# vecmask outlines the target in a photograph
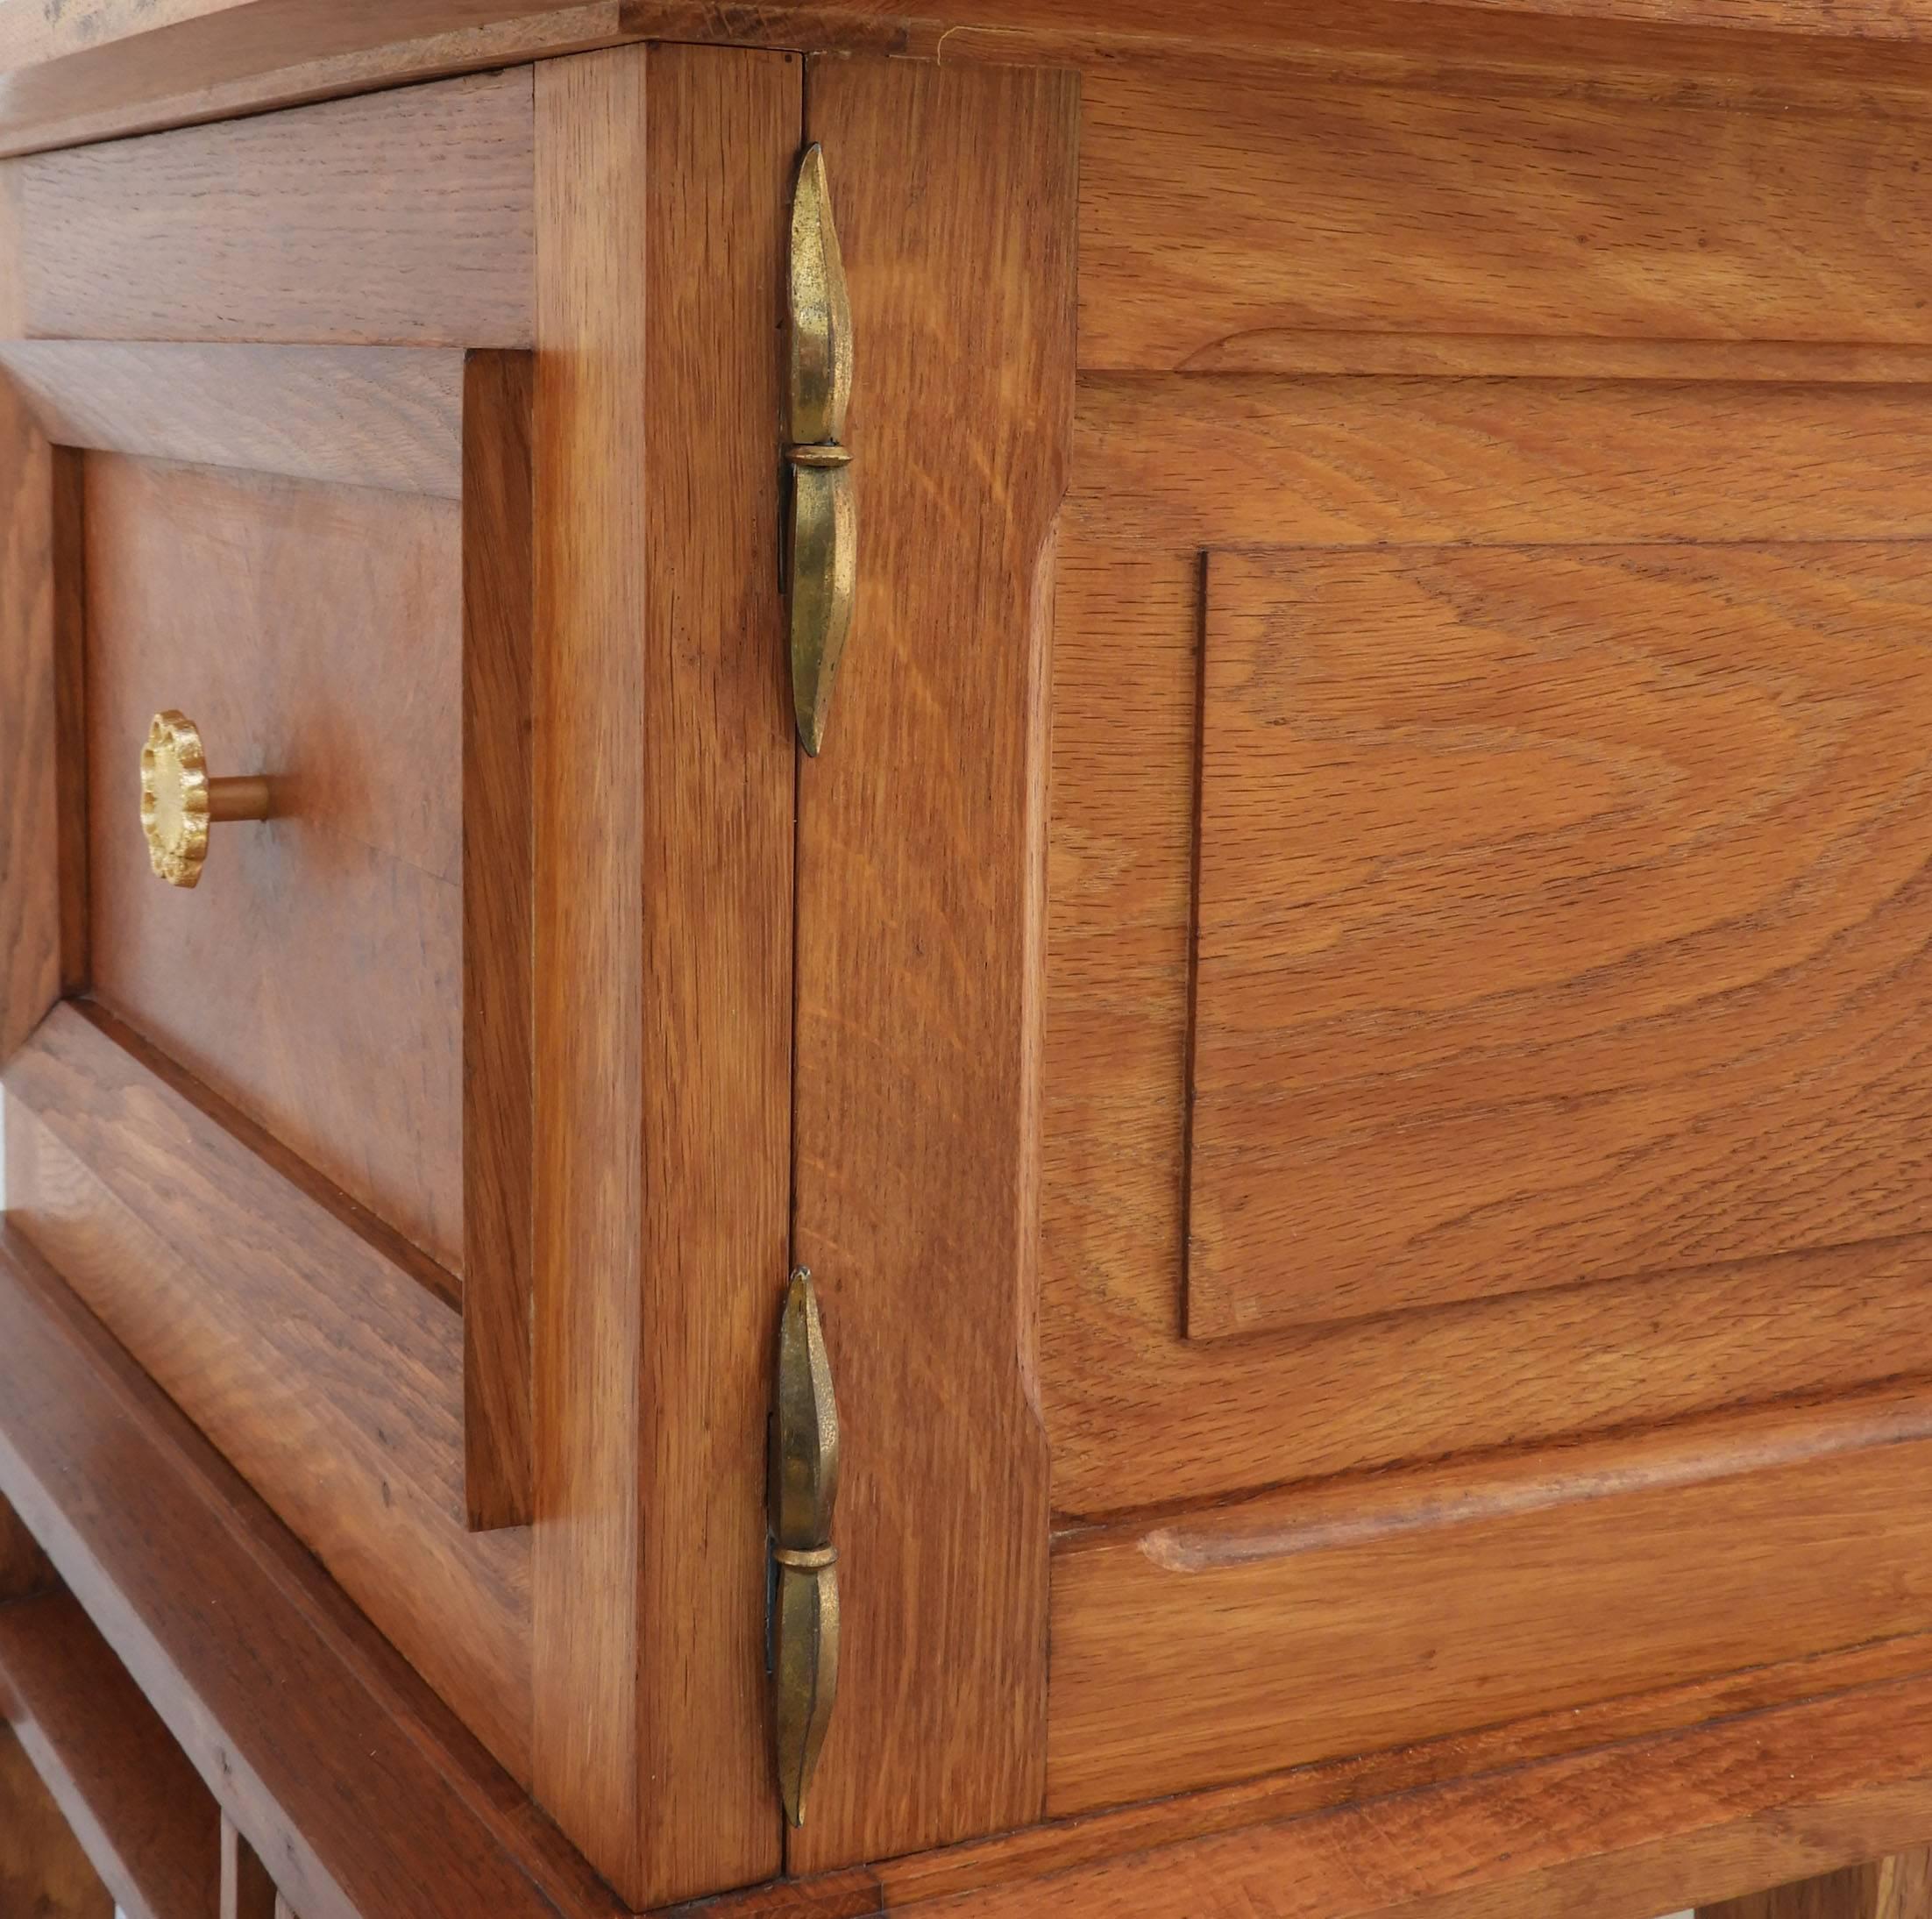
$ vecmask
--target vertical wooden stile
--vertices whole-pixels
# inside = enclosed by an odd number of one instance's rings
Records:
[[[1032,1822],[1042,1805],[1047,1652],[1048,1458],[1033,1392],[1048,632],[1055,524],[1068,470],[1073,380],[1077,79],[1059,72],[826,58],[811,69],[807,135],[822,143],[849,285],[856,365],[849,428],[861,532],[856,608],[822,754],[799,771],[796,1252],[821,1288],[842,1430],[840,1695],[804,1827],[792,1836],[787,1863],[798,1872],[889,1855]]]
[[[0,927],[0,1060],[17,1051],[60,992],[67,968],[62,949],[73,938],[61,862],[69,838],[62,825],[60,641],[56,579],[59,508],[75,503],[78,487],[55,482],[71,478],[71,458],[49,447],[13,385],[0,379],[0,578],[7,586],[0,608],[0,894],[7,905]]]
[[[793,760],[777,551],[782,232],[799,133],[801,63],[785,53],[638,46],[545,62],[537,71],[536,713],[536,1053],[535,1780],[538,1798],[625,1898],[640,1907],[770,1877],[782,1858],[764,1667],[764,1440],[771,1343],[787,1269]]]
[[[527,1524],[531,1517],[530,1358],[533,1084],[531,1018],[533,941],[531,658],[531,355],[482,350],[466,355],[464,371],[462,537],[463,588],[464,970],[465,1489],[469,1525],[481,1529]]]

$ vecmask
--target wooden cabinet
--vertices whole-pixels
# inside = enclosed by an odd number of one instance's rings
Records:
[[[319,1919],[457,1909],[607,1915],[728,1894],[725,1912],[1530,1913],[1645,1914],[1856,1866],[1844,1886],[1910,1887],[1932,1825],[1932,1407],[1914,1354],[1932,1295],[1927,1167],[1932,475],[1922,172],[1932,150],[1932,18],[1889,9],[1339,9],[967,6],[927,26],[852,8],[408,6],[379,25],[251,0],[148,25],[106,0],[77,25],[0,21],[0,886],[9,1219],[0,1242],[0,1487],[53,1561],[31,1597],[110,1694],[139,1686],[232,1884]],[[142,752],[158,714],[263,802],[211,825],[195,885],[169,884],[143,838]],[[827,700],[806,674],[849,589],[850,635]],[[837,247],[792,200],[804,153],[823,167]],[[817,1331],[780,1340],[789,1273],[806,1268]]]

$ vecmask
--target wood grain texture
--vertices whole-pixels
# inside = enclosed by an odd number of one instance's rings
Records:
[[[1660,67],[1800,63],[1911,70],[1929,21],[1917,0],[1485,0],[1481,9],[1312,0],[1289,12],[1251,0],[1228,0],[1178,15],[1155,0],[980,0],[909,15],[891,0],[774,0],[760,6],[687,0],[607,0],[588,6],[566,0],[415,0],[374,11],[314,8],[299,0],[191,0],[186,4],[93,0],[30,10],[0,25],[0,136],[15,146],[70,145],[178,120],[211,117],[436,72],[560,53],[615,38],[719,40],[973,58],[985,47],[1032,62],[1082,56],[1105,65],[1151,45],[1164,54],[1197,42],[1288,51],[1368,48],[1387,59],[1476,43],[1493,54],[1577,66],[1619,56]]]
[[[56,444],[457,498],[462,486],[463,354],[454,350],[368,347],[330,348],[67,341],[0,342],[0,365],[35,409],[42,431]]]
[[[263,1862],[225,1813],[219,1820],[219,1919],[275,1919],[277,1892]]]
[[[1202,1909],[1231,1916],[1450,1913],[1469,1919],[1535,1919],[1552,1912],[1616,1919],[1665,1908],[1684,1894],[1715,1900],[1761,1880],[1815,1873],[1831,1860],[1896,1848],[1928,1811],[1923,1752],[1908,1726],[1932,1641],[1915,1637],[1771,1667],[1410,1748],[1041,1825],[960,1845],[726,1896],[704,1905],[709,1919],[851,1919],[878,1913],[1020,1914],[1144,1912],[1179,1919]],[[1629,1819],[1603,1820],[1600,1795],[1635,1789],[1644,1802]],[[1699,1804],[1680,1817],[1677,1753],[1689,1750],[1684,1777]],[[1219,1892],[1211,1876],[1232,1864],[1239,1883]],[[1821,1737],[1832,1755],[1818,1771],[1808,1762]],[[1533,1856],[1518,1866],[1519,1842],[1527,1837]]]
[[[1763,1892],[1699,1908],[1697,1919],[1925,1919],[1932,1911],[1932,1856],[1921,1850],[1855,1866]]]
[[[503,1919],[617,1919],[622,1908],[344,1594],[10,1225],[0,1231],[0,1486],[41,1538],[66,1582],[230,1816],[305,1919],[420,1919],[427,1912],[487,1913]]]
[[[17,388],[0,378],[0,575],[8,584],[0,599],[0,758],[9,769],[0,799],[0,1058],[9,1055],[22,1044],[61,991],[63,881],[60,838],[60,730],[57,690],[60,644],[56,610],[54,458]]]
[[[1916,543],[1873,545],[1559,547],[1211,555],[1207,562],[1187,1296],[1189,1337],[1217,1337],[1932,1229],[1919,1141],[1932,1114],[1932,1069],[1915,1040],[1932,998],[1923,732],[1932,714],[1932,609]]]
[[[361,1231],[350,1209],[298,1186],[242,1120],[183,1089],[74,1006],[62,1006],[7,1071],[11,1215],[134,1357],[193,1418],[513,1773],[529,1776],[529,1535],[466,1535],[462,1525],[461,1332],[457,1315]]]
[[[1503,1299],[1238,1342],[1181,1339],[1200,572],[1198,558],[1119,546],[1079,519],[1062,533],[1057,593],[1043,1210],[1041,1388],[1054,1447],[1055,1505],[1065,1514],[1095,1517],[1384,1463],[1675,1418],[1732,1404],[1837,1388],[1892,1374],[1928,1302],[1932,1262],[1923,1239],[1543,1292],[1532,1305]]]
[[[215,1919],[218,1880],[219,1816],[215,1801],[135,1682],[116,1659],[70,1594],[51,1590],[23,1603],[0,1607],[0,1709],[124,1919]]]
[[[1932,227],[1921,214],[1917,174],[1932,153],[1932,125],[1823,113],[1767,115],[1673,103],[1355,91],[1225,62],[1216,72],[1128,71],[1090,75],[1083,98],[1080,358],[1084,367],[1162,369],[1244,364],[1248,338],[1315,330],[1925,345],[1932,323],[1917,291],[1932,256]]]
[[[877,1865],[873,1873],[884,1908],[896,1911],[1022,1880],[1049,1880],[1051,1875],[1345,1807],[1368,1807],[1429,1788],[1479,1777],[1495,1779],[1538,1761],[1596,1752],[1659,1734],[1680,1732],[1925,1673],[1932,1639],[1914,1635],[1548,1713],[1438,1739],[1276,1773],[1233,1785],[1055,1820],[1009,1834]]]
[[[465,377],[462,508],[463,601],[462,737],[464,1365],[465,1492],[469,1521],[475,1528],[525,1524],[532,1517],[531,1245],[534,1225],[534,855],[532,671],[534,587],[531,416],[534,374],[529,355],[485,351],[470,354]]]
[[[188,55],[177,39],[168,43],[176,57],[163,57],[154,46],[122,44],[117,67],[70,60],[12,70],[0,88],[0,155],[22,154],[215,121],[576,52],[633,38],[621,25],[619,0],[565,0],[539,12],[519,11],[448,24],[431,15],[413,22],[399,11],[383,23],[401,38],[355,31],[344,39],[323,26],[322,51],[312,50],[313,10],[288,7],[266,39],[252,32],[224,53],[205,60]]]
[[[7,162],[20,265],[19,316],[25,335],[57,338],[522,347],[531,344],[532,251],[531,75],[526,68]]]
[[[115,1919],[114,1900],[94,1872],[82,1850],[11,1728],[0,1724],[0,1910],[30,1915],[34,1919]]]
[[[1056,1502],[1069,1513],[1095,1515],[1235,1491],[1387,1460],[1509,1443],[1883,1376],[1926,1279],[1917,1242],[1545,1295],[1532,1318],[1479,1303],[1412,1320],[1211,1349],[1178,1340],[1201,581],[1198,546],[1564,540],[1623,540],[1922,537],[1919,389],[1405,380],[1087,378],[1081,382],[1071,522],[1063,536],[1056,637],[1042,1338],[1043,1393],[1054,1439]],[[1784,1310],[1763,1311],[1765,1288],[1776,1287]]]
[[[1033,1919],[1043,1910],[1091,1919],[1130,1909],[1154,1919],[1522,1919],[1559,1912],[1567,1919],[1618,1919],[1730,1898],[1766,1880],[1793,1880],[1916,1844],[1932,1809],[1932,1774],[1917,1727],[1932,1698],[1932,1682],[1921,1675],[1721,1719],[1702,1728],[1451,1781],[1310,1816],[1296,1816],[956,1894],[930,1906],[970,1919]],[[921,1910],[916,1901],[893,1897],[891,1911]]]
[[[849,280],[857,364],[849,425],[862,545],[854,628],[821,756],[799,768],[796,1255],[817,1276],[841,1416],[842,1689],[804,1828],[791,1837],[787,1863],[799,1872],[931,1844],[1036,1817],[1041,1788],[1047,1461],[1033,1394],[1048,670],[1054,528],[1065,480],[1070,394],[1076,81],[1066,74],[851,60],[813,68],[808,134],[824,144]]]
[[[1687,1681],[1705,1674],[1928,1629],[1932,1610],[1910,1572],[1928,1547],[1905,1513],[1932,1474],[1932,1407],[1904,1393],[1812,1409],[1779,1411],[1495,1467],[1431,1468],[1407,1486],[1310,1490],[1077,1538],[1055,1554],[1048,1809],[1060,1813],[1153,1796]]]
[[[1925,384],[1932,372],[1932,350],[1921,345],[1877,345],[1799,341],[1637,339],[1524,335],[1354,331],[1297,329],[1242,333],[1190,355],[1190,373],[1483,378],[1550,378],[1581,380],[1772,382],[1896,386]]]
[[[1563,541],[1732,540],[1922,537],[1932,525],[1925,425],[1932,420],[1932,390],[1785,383],[1735,385],[1445,379],[1282,379],[1241,375],[1176,378],[1087,375],[1080,380],[1073,499],[1084,522],[1121,547],[1144,541],[1165,552],[1218,547]]]
[[[538,1797],[633,1902],[690,1895],[771,1874],[781,1858],[764,1688],[764,1445],[772,1337],[787,1264],[792,757],[776,546],[779,268],[802,75],[789,56],[665,46],[550,61],[539,72],[540,275],[537,391],[537,716],[536,1773]]]
[[[93,455],[87,459],[88,736],[95,990],[105,1003],[453,1274],[463,1269],[462,545],[458,508],[451,501]],[[268,775],[274,815],[267,823],[217,827],[201,885],[188,892],[155,878],[138,817],[138,761],[152,715],[179,707],[200,726],[215,773]]]

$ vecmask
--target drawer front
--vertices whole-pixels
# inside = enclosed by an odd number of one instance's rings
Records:
[[[84,457],[90,919],[94,992],[105,1006],[454,1276],[463,1272],[461,565],[457,501],[96,453]],[[139,809],[140,757],[155,714],[176,708],[197,724],[215,776],[267,776],[270,819],[215,825],[201,877],[191,890],[154,874]]]

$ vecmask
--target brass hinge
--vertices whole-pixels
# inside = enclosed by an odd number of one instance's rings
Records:
[[[791,471],[787,564],[791,665],[796,725],[805,751],[814,757],[821,748],[835,679],[851,622],[856,576],[856,523],[849,451],[842,444],[852,377],[851,318],[844,273],[830,204],[822,149],[814,142],[799,162],[792,211],[788,273],[789,344],[787,458]]]
[[[830,1538],[839,1468],[838,1418],[821,1322],[810,1272],[802,1267],[791,1276],[780,1322],[770,1456],[769,1521],[771,1563],[771,1658],[776,1688],[775,1742],[782,1803],[791,1825],[803,1825],[807,1795],[836,1695],[841,1619],[835,1551]]]

